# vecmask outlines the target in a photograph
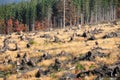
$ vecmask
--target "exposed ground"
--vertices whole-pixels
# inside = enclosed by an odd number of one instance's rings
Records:
[[[76,29],[78,28],[74,27],[71,29],[59,29],[48,31],[44,31],[27,33],[23,33],[17,34],[18,33],[13,33],[10,35],[1,35],[0,38],[1,53],[0,54],[0,80],[6,79],[9,80],[19,80],[17,79],[26,80],[84,80],[95,80],[93,79],[99,80],[100,78],[104,78],[107,80],[106,78],[112,77],[116,78],[116,80],[120,77],[119,73],[120,67],[120,22],[118,22],[117,25],[111,24],[102,24],[91,26],[87,26],[86,25],[84,29]],[[10,49],[6,49],[6,51],[2,51],[2,50],[4,46],[3,41],[7,38],[9,48],[13,48],[14,49],[16,43],[18,47],[15,51],[11,51]],[[116,72],[114,76],[112,69],[114,70],[115,69],[110,67],[115,67],[116,70],[116,65],[118,68],[118,72]],[[106,66],[108,67],[104,69],[107,71],[105,73],[103,69],[105,65]],[[111,69],[112,73],[108,74],[106,73],[109,73],[108,69]],[[96,69],[99,70],[101,69],[101,73],[95,71]],[[88,35],[86,37],[82,34],[84,33]],[[90,56],[89,52],[91,52]],[[69,78],[71,79],[66,79]]]

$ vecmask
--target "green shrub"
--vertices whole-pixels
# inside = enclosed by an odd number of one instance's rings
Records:
[[[77,63],[76,68],[78,70],[84,70],[85,69],[83,65],[79,63]]]
[[[52,73],[51,72],[50,77],[55,78],[56,78],[56,77],[55,73]]]
[[[28,42],[32,45],[36,43],[34,40],[31,40]]]
[[[95,65],[92,65],[88,68],[90,69],[94,69],[95,67]]]

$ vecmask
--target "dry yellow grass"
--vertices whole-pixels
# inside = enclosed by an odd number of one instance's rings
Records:
[[[68,37],[72,35],[72,32],[68,32],[64,33],[63,30],[56,30],[56,32],[50,31],[52,32],[38,32],[39,35],[35,35],[37,36],[32,36],[32,38],[34,38],[35,45],[34,43],[31,48],[27,49],[26,47],[27,41],[22,41],[18,40],[18,36],[13,33],[12,36],[15,41],[18,42],[18,45],[21,49],[20,54],[23,55],[26,51],[29,55],[29,57],[37,57],[42,55],[44,53],[40,52],[35,52],[35,50],[46,50],[44,51],[48,52],[53,55],[57,54],[63,50],[71,53],[75,56],[80,55],[78,54],[83,54],[87,52],[95,46],[95,41],[98,41],[100,47],[108,49],[109,50],[103,51],[106,53],[110,52],[111,53],[110,58],[101,58],[97,57],[96,60],[99,62],[103,62],[107,64],[111,64],[115,62],[117,58],[117,54],[120,54],[120,50],[118,50],[115,45],[120,43],[120,38],[113,38],[105,39],[101,39],[102,36],[107,33],[110,32],[117,30],[119,27],[120,29],[120,25],[119,25],[115,27],[110,27],[102,25],[98,25],[103,27],[100,28],[104,30],[103,33],[94,36],[98,38],[97,40],[93,41],[84,42],[85,39],[81,37],[76,37],[74,41],[70,42],[62,43],[57,43],[49,42],[49,40],[47,39],[43,39],[39,38],[39,36],[40,35],[46,34],[51,34],[49,35],[53,36],[58,32],[60,33],[57,37],[61,38],[59,39],[64,39],[64,40],[68,38]],[[51,76],[44,76],[39,79],[37,79],[34,77],[37,70],[33,70],[33,71],[28,72],[24,74],[22,74],[22,79],[20,80],[56,80],[56,78],[52,78]],[[4,59],[3,57],[10,55],[13,61],[16,61],[16,56],[19,51],[11,52],[13,51],[6,51],[6,52],[0,55],[0,62]],[[46,67],[53,63],[54,63],[54,58],[52,59],[43,61],[37,64],[39,66],[46,66]],[[97,67],[94,62],[81,61],[80,63],[85,66],[85,69],[88,70],[91,65],[95,65]],[[7,70],[11,69],[11,66],[9,65],[5,66],[0,64],[0,70]],[[59,71],[61,72],[54,73],[56,77],[63,76],[61,75],[65,72],[63,71]],[[17,80],[16,75],[11,75],[13,76],[9,76],[8,80]],[[91,77],[86,76],[85,79],[86,80],[92,80],[96,77],[91,75]],[[3,45],[2,43],[5,37],[3,36],[1,37],[0,38],[0,46],[4,46]],[[65,57],[60,57],[62,58],[58,58],[62,61],[67,60],[67,58]],[[77,33],[78,34],[82,34],[83,32],[82,30],[78,30]],[[86,25],[86,30],[90,30],[89,29]],[[71,65],[66,65],[71,67],[73,66]],[[9,46],[14,47],[14,45],[11,45]],[[93,28],[90,29],[94,29],[95,25]],[[1,77],[0,80],[3,80]],[[29,35],[28,34],[25,34],[24,32],[25,35]],[[29,34],[30,35],[32,35],[33,34]],[[88,46],[85,45],[87,44]]]
[[[11,65],[0,65],[0,71],[7,71],[11,70],[13,66]]]

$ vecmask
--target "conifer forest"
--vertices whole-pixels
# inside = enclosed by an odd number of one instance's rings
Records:
[[[26,30],[30,31],[35,30],[39,30],[42,28],[57,28],[55,27],[63,28],[66,26],[78,26],[80,23],[83,27],[84,24],[94,24],[111,21],[116,20],[120,15],[120,1],[118,0],[18,0],[19,2],[10,3],[6,1],[6,5],[4,0],[2,5],[2,0],[1,0],[0,11],[0,27],[2,31],[0,31],[0,33],[10,33],[16,31],[22,30],[26,31]],[[11,0],[7,0],[9,1]],[[18,27],[19,26],[21,27]]]

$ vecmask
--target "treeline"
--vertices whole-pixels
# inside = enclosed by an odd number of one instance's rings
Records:
[[[19,31],[23,30],[24,31],[28,31],[44,29],[54,27],[54,28],[58,27],[69,26],[74,26],[72,25],[78,26],[80,23],[83,27],[84,24],[95,24],[103,22],[116,20],[116,18],[120,15],[118,14],[117,13],[119,8],[118,7],[120,0],[27,0],[29,1],[25,1],[18,3],[8,4],[4,5],[0,5],[0,33],[6,33],[8,34],[14,31]]]

